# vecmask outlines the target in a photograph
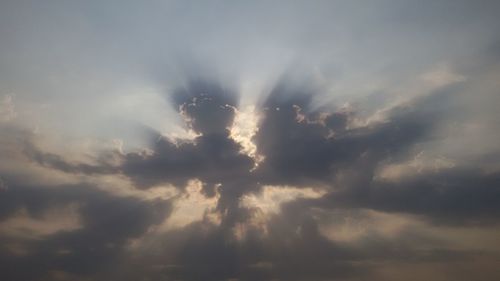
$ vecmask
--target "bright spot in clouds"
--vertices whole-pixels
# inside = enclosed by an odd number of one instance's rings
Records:
[[[256,194],[248,194],[243,197],[240,202],[240,206],[250,208],[256,208],[258,209],[268,216],[279,213],[281,204],[293,201],[302,198],[318,198],[325,194],[325,192],[311,188],[300,188],[288,186],[263,186],[261,192]]]
[[[220,197],[218,193],[211,198],[207,198],[202,192],[203,184],[200,180],[192,180],[188,182],[185,192],[186,193],[180,194],[179,199],[175,202],[173,212],[163,225],[159,227],[162,230],[166,230],[178,228],[181,228],[191,223],[201,221],[206,215],[213,214],[208,218],[213,218],[215,208]]]
[[[242,109],[236,109],[233,124],[230,130],[230,137],[242,146],[242,152],[253,158],[255,161],[255,166],[259,163],[264,160],[263,156],[257,154],[257,147],[252,139],[257,132],[258,128],[259,116],[258,116],[254,106],[247,106]]]

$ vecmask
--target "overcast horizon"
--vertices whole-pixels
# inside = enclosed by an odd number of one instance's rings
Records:
[[[0,279],[7,281],[315,281],[418,281],[500,281],[500,1],[439,0],[435,1],[386,0],[366,1],[182,1],[174,0],[122,1],[0,0]]]

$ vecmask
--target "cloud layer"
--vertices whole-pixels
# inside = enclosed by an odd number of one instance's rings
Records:
[[[365,5],[336,1],[284,3],[218,1],[191,6],[177,1],[154,1],[140,5],[133,3],[25,3],[10,1],[0,4],[0,77],[0,280],[180,280],[189,281],[244,280],[497,280],[500,276],[500,147],[498,143],[499,68],[497,2],[439,1],[422,5],[408,2],[380,1]]]

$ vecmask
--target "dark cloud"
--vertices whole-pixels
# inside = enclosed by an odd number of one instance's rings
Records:
[[[166,182],[181,184],[192,178],[198,178],[210,183],[216,183],[228,178],[237,178],[249,171],[253,164],[252,159],[240,153],[241,146],[229,137],[229,128],[232,124],[234,118],[236,102],[235,94],[226,90],[216,84],[197,80],[190,83],[184,88],[177,90],[173,95],[173,104],[184,117],[189,128],[199,135],[191,141],[185,141],[175,142],[157,134],[152,154],[130,153],[126,155],[123,170],[125,174],[131,176],[135,181],[144,185]]]
[[[327,112],[311,109],[311,102],[316,93],[308,89],[287,89],[287,83],[284,81],[273,90],[268,98],[264,103],[264,119],[260,125],[258,133],[255,138],[259,153],[265,156],[266,160],[259,168],[258,172],[262,173],[265,179],[274,184],[286,184],[299,185],[310,182],[322,182],[329,186],[339,170],[361,165],[369,169],[374,169],[379,161],[403,152],[427,136],[432,127],[432,123],[436,120],[438,112],[418,104],[404,105],[393,108],[387,112],[386,121],[359,127],[353,127],[352,119],[356,117],[354,113],[347,110],[341,110],[337,112]],[[368,174],[373,173],[367,169]]]
[[[237,212],[238,198],[250,188],[255,187],[255,178],[252,178],[251,170],[254,164],[254,160],[241,152],[242,146],[231,138],[229,129],[232,125],[237,104],[236,94],[214,83],[201,80],[193,80],[184,87],[175,91],[172,98],[174,107],[178,108],[179,112],[185,119],[188,127],[199,135],[190,141],[183,141],[177,142],[158,135],[151,153],[130,153],[125,156],[124,163],[122,167],[123,173],[131,178],[139,185],[145,187],[162,183],[170,183],[180,187],[185,186],[188,180],[196,178],[204,182],[203,191],[206,195],[213,196],[218,185],[221,196],[219,207],[222,211],[230,209]]]
[[[149,281],[281,281],[374,280],[489,281],[500,280],[500,117],[499,112],[500,0],[371,1],[344,1],[340,0],[286,1],[70,1],[0,0],[0,281]],[[245,122],[248,106],[254,106],[258,129],[253,136],[253,146],[234,137],[233,123]],[[173,137],[185,133],[190,139]]]
[[[93,186],[84,184],[76,185],[48,186],[41,185],[35,186],[25,184],[21,181],[7,176],[2,176],[9,186],[8,190],[4,190],[0,199],[0,217],[4,219],[16,212],[23,209],[27,210],[30,217],[38,219],[49,209],[75,204],[78,209],[80,227],[73,230],[63,230],[33,239],[26,240],[21,237],[0,236],[2,278],[9,280],[41,280],[50,279],[50,271],[61,271],[77,275],[96,276],[105,272],[119,260],[124,252],[124,247],[132,238],[136,238],[145,233],[148,228],[163,221],[170,211],[170,201],[156,201],[150,202],[128,197],[117,197],[106,192],[100,191]],[[23,252],[16,254],[11,248],[20,247]],[[28,235],[31,229],[26,229]]]
[[[442,241],[430,241],[424,236],[408,233],[402,234],[396,242],[373,234],[372,240],[365,240],[359,248],[332,242],[319,233],[317,221],[308,213],[312,208],[329,209],[361,208],[390,212],[423,215],[432,221],[463,224],[469,219],[477,220],[488,219],[490,223],[498,220],[498,180],[496,175],[486,175],[479,172],[452,169],[394,182],[382,182],[375,179],[376,168],[388,161],[411,156],[413,146],[432,139],[433,124],[441,117],[440,107],[434,104],[438,99],[442,103],[451,91],[445,91],[387,110],[384,122],[354,127],[355,112],[344,110],[333,112],[312,109],[311,102],[316,92],[309,88],[287,88],[284,83],[277,86],[262,105],[263,115],[255,140],[259,153],[266,158],[256,170],[250,171],[252,160],[246,157],[246,164],[223,166],[224,160],[220,158],[225,152],[231,152],[232,159],[245,158],[239,151],[240,147],[230,139],[226,128],[230,126],[233,114],[221,97],[189,93],[181,95],[193,99],[191,104],[179,102],[181,112],[191,119],[193,129],[202,135],[190,143],[176,145],[161,138],[151,155],[146,155],[134,163],[142,165],[148,163],[150,171],[156,172],[158,168],[166,169],[156,178],[160,181],[175,182],[177,175],[185,180],[195,177],[207,183],[221,182],[223,195],[219,202],[227,212],[220,227],[206,229],[203,222],[166,234],[165,241],[173,241],[173,248],[166,242],[164,250],[159,250],[160,256],[151,259],[156,262],[161,261],[167,264],[153,278],[177,278],[181,280],[221,280],[235,278],[242,280],[314,280],[359,278],[373,270],[367,261],[373,259],[381,261],[394,260],[410,262],[445,262],[469,260],[483,253],[451,250],[441,246]],[[264,184],[329,187],[332,192],[319,199],[312,199],[287,207],[267,224],[267,234],[263,235],[259,229],[249,230],[244,241],[235,241],[231,232],[238,222],[246,222],[252,215],[252,210],[243,208],[237,204],[244,193],[259,191]],[[219,145],[207,145],[208,136],[219,136]],[[424,251],[416,249],[417,240],[431,248]],[[209,153],[211,159],[219,159],[215,164],[200,157]],[[207,130],[201,129],[198,120],[204,120]],[[166,167],[175,167],[180,169],[173,173]],[[193,87],[199,93],[211,92]],[[339,176],[348,174],[340,183]],[[176,159],[170,165],[166,159]],[[193,161],[188,164],[182,164],[186,160]],[[146,175],[146,170],[136,174]]]
[[[324,198],[322,202],[337,208],[349,207],[366,208],[390,212],[400,212],[424,215],[438,223],[466,224],[497,223],[500,215],[500,175],[496,173],[486,173],[476,170],[452,168],[445,171],[426,173],[410,179],[403,179],[396,182],[357,182],[348,188]]]
[[[162,236],[152,252],[147,251],[140,267],[145,270],[138,273],[132,269],[132,276],[125,277],[125,281],[143,276],[153,279],[168,280],[172,279],[187,280],[226,280],[230,279],[247,280],[271,280],[275,279],[298,280],[322,280],[326,277],[337,279],[355,276],[362,276],[367,273],[365,269],[343,259],[352,257],[352,253],[337,247],[318,234],[314,222],[310,220],[300,219],[298,223],[294,220],[287,222],[279,220],[272,222],[277,223],[271,232],[269,237],[264,237],[256,232],[248,237],[243,241],[237,241],[227,229],[217,227],[203,222],[192,224],[185,228],[170,232]],[[291,234],[289,230],[295,231],[296,227],[301,227],[303,232]],[[284,224],[288,225],[294,229],[282,228]],[[152,265],[162,265],[156,268]]]
[[[221,220],[220,224],[210,221],[207,216],[186,226],[159,233],[152,232],[152,227],[164,221],[178,198],[148,201],[106,193],[87,183],[57,186],[34,186],[13,175],[5,174],[0,176],[8,187],[0,198],[0,218],[5,221],[21,209],[26,209],[30,217],[39,218],[48,209],[77,202],[82,226],[77,229],[53,233],[38,240],[24,240],[7,236],[1,238],[2,273],[10,280],[43,280],[60,271],[69,279],[79,276],[99,280],[262,280],[363,280],[376,273],[379,268],[376,263],[402,262],[407,264],[471,262],[478,258],[489,260],[496,258],[487,251],[454,249],[439,238],[434,238],[417,229],[406,228],[394,237],[387,237],[376,231],[354,243],[330,240],[320,228],[331,219],[317,213],[339,210],[372,210],[396,215],[409,214],[436,225],[465,226],[472,224],[485,227],[497,225],[500,214],[500,178],[497,173],[468,168],[462,165],[416,173],[412,176],[385,180],[376,177],[380,168],[412,157],[416,146],[432,140],[436,123],[442,118],[441,107],[454,89],[450,88],[388,109],[384,112],[381,120],[365,121],[353,109],[343,108],[336,110],[313,106],[313,98],[322,90],[309,87],[297,87],[283,78],[257,109],[262,115],[258,132],[254,137],[258,153],[265,158],[255,169],[255,159],[244,154],[241,145],[231,138],[230,131],[236,112],[237,100],[235,93],[215,83],[194,80],[173,93],[172,104],[186,121],[186,126],[198,135],[192,140],[169,139],[151,129],[147,135],[152,141],[151,151],[122,153],[116,152],[96,159],[94,165],[68,162],[62,156],[37,149],[31,136],[24,136],[23,155],[38,166],[72,175],[101,176],[126,176],[142,191],[164,183],[174,184],[182,193],[189,180],[196,179],[202,181],[202,194],[207,197],[220,196],[215,211]],[[290,185],[298,188],[315,187],[326,193],[318,199],[299,199],[283,205],[277,214],[263,214],[259,207],[241,206],[242,196],[260,193],[264,185]],[[134,238],[143,242],[136,253],[127,247]],[[16,255],[12,250],[13,245],[21,245],[28,251],[23,255]],[[238,228],[244,228],[242,237],[235,235]],[[21,269],[30,266],[29,272]]]
[[[267,225],[267,231],[265,235],[255,228],[242,240],[235,240],[228,229],[215,226],[206,222],[199,222],[191,224],[187,227],[169,232],[158,238],[154,246],[147,248],[140,258],[128,260],[124,263],[137,268],[119,269],[118,276],[124,280],[134,280],[138,278],[148,278],[154,280],[281,280],[362,280],[375,277],[377,263],[389,263],[398,262],[413,264],[433,263],[437,265],[451,263],[470,262],[480,257],[496,259],[487,252],[446,249],[444,240],[430,238],[413,229],[409,229],[396,238],[387,238],[371,232],[369,237],[355,244],[335,242],[326,239],[319,231],[319,220],[313,216],[313,212],[301,202],[297,201],[284,206],[282,213],[271,218]]]
[[[108,152],[108,158],[102,157],[100,163],[93,164],[79,163],[72,163],[67,161],[59,155],[53,153],[43,152],[28,141],[25,140],[24,151],[29,158],[41,165],[64,172],[69,173],[78,173],[90,175],[95,174],[113,174],[118,172],[118,170],[110,164],[105,161],[104,159],[108,160],[119,157],[115,152]]]

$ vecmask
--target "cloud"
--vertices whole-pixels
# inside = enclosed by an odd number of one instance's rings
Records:
[[[8,279],[17,278],[30,279],[43,277],[51,270],[60,270],[79,275],[95,275],[99,274],[115,263],[128,240],[145,233],[150,226],[160,223],[168,215],[170,204],[166,201],[145,201],[128,197],[116,197],[95,189],[94,187],[85,185],[52,187],[42,186],[28,186],[8,180],[10,188],[2,193],[0,214],[4,219],[2,223],[2,234],[0,240],[2,267],[3,276]],[[35,265],[28,271],[19,269],[28,264]],[[71,212],[63,206],[78,206],[78,209],[70,208]]]
[[[0,92],[17,94],[0,96],[0,280],[150,280],[211,281],[291,280],[302,281],[347,280],[497,280],[499,275],[500,161],[498,100],[499,76],[498,4],[494,1],[440,1],[425,4],[407,1],[380,0],[362,4],[344,1],[318,1],[310,2],[224,1],[192,3],[177,1],[54,3],[2,1],[0,11]]]
[[[32,218],[25,209],[21,209],[0,224],[0,232],[2,235],[6,235],[10,237],[32,239],[40,239],[44,236],[50,235],[62,231],[72,231],[81,227],[79,220],[78,213],[76,209],[77,205],[71,205],[59,209],[47,210],[42,214],[40,214],[41,218]]]
[[[285,76],[253,110],[258,119],[245,141],[255,145],[255,154],[263,158],[251,157],[234,133],[238,104],[236,94],[214,82],[193,79],[173,93],[172,104],[196,136],[191,139],[168,138],[152,129],[144,131],[152,144],[148,150],[127,152],[122,150],[104,151],[89,162],[44,151],[36,145],[36,136],[12,129],[22,142],[12,142],[5,136],[6,150],[19,163],[30,163],[30,168],[63,175],[69,179],[68,183],[32,185],[38,175],[32,174],[33,179],[20,177],[5,168],[0,175],[7,189],[3,189],[0,212],[4,268],[7,276],[29,278],[39,275],[75,278],[80,277],[132,280],[141,276],[157,279],[204,280],[264,280],[283,279],[290,280],[359,279],[378,272],[382,269],[371,262],[397,261],[412,264],[426,262],[445,264],[457,261],[464,262],[478,258],[489,260],[495,253],[478,246],[461,248],[445,239],[445,234],[472,224],[485,230],[477,236],[488,237],[488,229],[494,229],[500,215],[499,174],[461,164],[431,166],[417,148],[435,137],[435,124],[444,118],[441,107],[450,97],[449,91],[439,91],[388,107],[377,121],[365,122],[354,107],[327,108],[313,106],[313,99],[322,89],[301,84]],[[36,269],[21,274],[17,267],[36,263]],[[117,185],[132,186],[117,190]]]
[[[287,89],[284,82],[273,90],[264,104],[265,115],[255,138],[259,153],[266,157],[265,161],[257,172],[261,172],[264,178],[270,182],[294,184],[303,184],[309,181],[330,183],[338,170],[350,168],[357,164],[369,169],[373,168],[376,162],[401,152],[424,139],[430,130],[439,113],[427,108],[423,109],[419,103],[426,103],[425,99],[414,104],[399,105],[388,110],[385,122],[360,126],[352,124],[355,117],[354,112],[341,110],[337,112],[326,112],[310,109],[315,92],[308,89]]]

